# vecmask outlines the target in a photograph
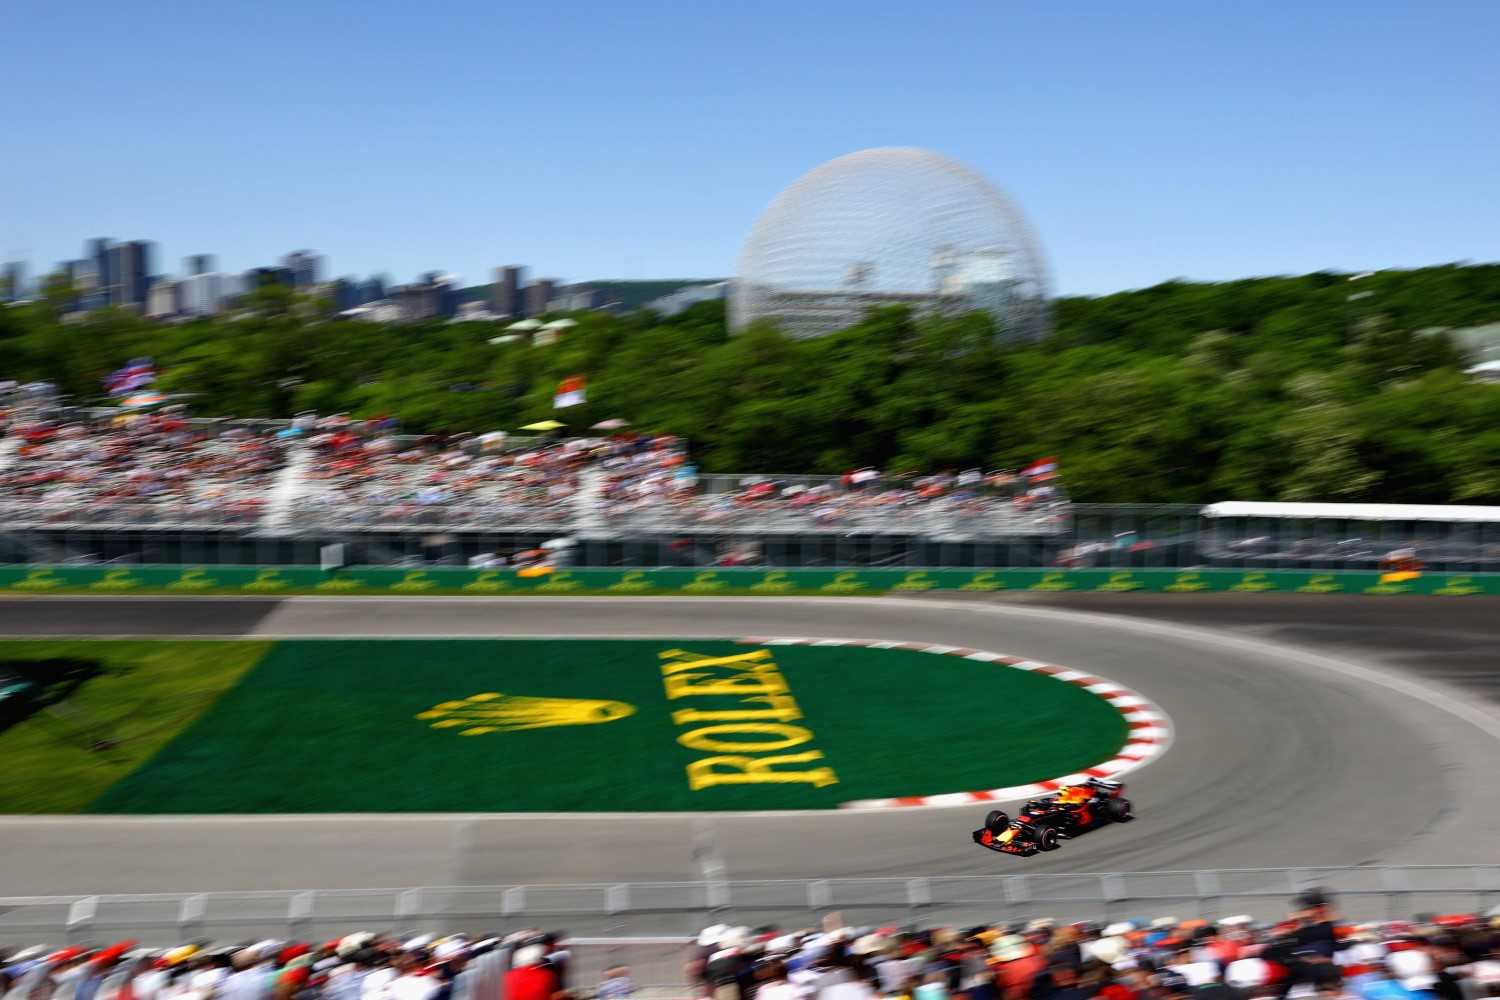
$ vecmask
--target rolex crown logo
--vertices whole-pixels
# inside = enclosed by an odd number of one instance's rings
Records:
[[[635,713],[635,707],[622,702],[608,700],[517,696],[491,692],[473,695],[463,700],[443,702],[417,715],[417,719],[431,722],[431,727],[437,729],[458,729],[460,735],[469,736],[495,732],[602,723],[626,717]]]

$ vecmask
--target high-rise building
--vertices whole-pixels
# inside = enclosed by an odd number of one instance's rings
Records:
[[[387,286],[385,280],[377,275],[359,283],[356,295],[356,305],[365,305],[385,299],[387,295]]]
[[[214,260],[212,255],[203,254],[199,255],[192,255],[185,258],[183,263],[185,276],[189,277],[208,274],[214,271]]]
[[[86,242],[84,257],[93,262],[93,280],[92,287],[84,297],[82,304],[84,309],[91,310],[108,304],[112,279],[110,264],[110,250],[114,241],[109,238],[95,238]]]
[[[547,312],[557,283],[555,279],[538,279],[526,287],[525,300],[526,314],[531,317],[540,316]]]
[[[293,286],[299,290],[309,290],[318,283],[319,258],[312,250],[299,250],[288,254],[283,259],[283,266],[291,272],[293,279]]]
[[[150,244],[145,241],[129,241],[111,246],[108,252],[109,261],[108,266],[111,280],[108,286],[108,304],[121,305],[140,311],[145,310],[146,302]]]
[[[407,321],[454,315],[457,309],[457,275],[432,272],[425,275],[416,283],[395,286],[390,291],[390,298],[400,306],[400,319]]]
[[[182,279],[178,284],[179,309],[182,314],[199,317],[213,315],[220,311],[225,297],[223,275],[209,271],[201,273],[196,273]]]
[[[179,293],[180,287],[178,282],[167,278],[158,278],[150,285],[145,313],[148,318],[164,319],[176,316],[180,309]]]
[[[14,259],[6,262],[3,269],[3,276],[0,276],[0,301],[19,301],[25,299],[27,290],[26,284],[25,261]]]
[[[490,312],[499,317],[518,317],[523,315],[520,290],[521,286],[522,268],[518,266],[506,266],[494,270],[494,277],[490,291]]]

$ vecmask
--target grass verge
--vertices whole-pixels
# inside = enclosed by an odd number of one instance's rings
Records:
[[[0,732],[0,813],[75,813],[155,754],[198,718],[270,650],[272,641],[112,640],[17,640],[0,640],[0,664],[52,660],[90,662],[96,671],[53,712],[39,711]],[[90,750],[90,745],[100,734],[115,742],[108,749]]]

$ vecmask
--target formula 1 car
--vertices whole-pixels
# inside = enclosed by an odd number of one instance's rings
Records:
[[[1068,839],[1110,823],[1126,822],[1133,818],[1130,801],[1122,797],[1125,785],[1119,782],[1090,778],[1085,783],[1060,787],[1056,794],[1028,801],[1014,820],[1001,810],[990,811],[983,829],[974,831],[973,838],[979,845],[1000,853],[1027,856],[1058,849],[1060,839]]]

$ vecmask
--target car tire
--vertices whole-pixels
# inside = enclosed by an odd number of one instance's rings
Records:
[[[1111,821],[1119,823],[1127,822],[1133,818],[1130,801],[1122,798],[1110,799],[1106,806],[1106,814]]]
[[[1048,823],[1036,826],[1035,842],[1039,850],[1044,852],[1056,850],[1060,846],[1057,829]]]
[[[989,813],[984,824],[987,829],[994,833],[999,833],[1006,829],[1010,823],[1010,818],[1003,810],[994,810]]]

